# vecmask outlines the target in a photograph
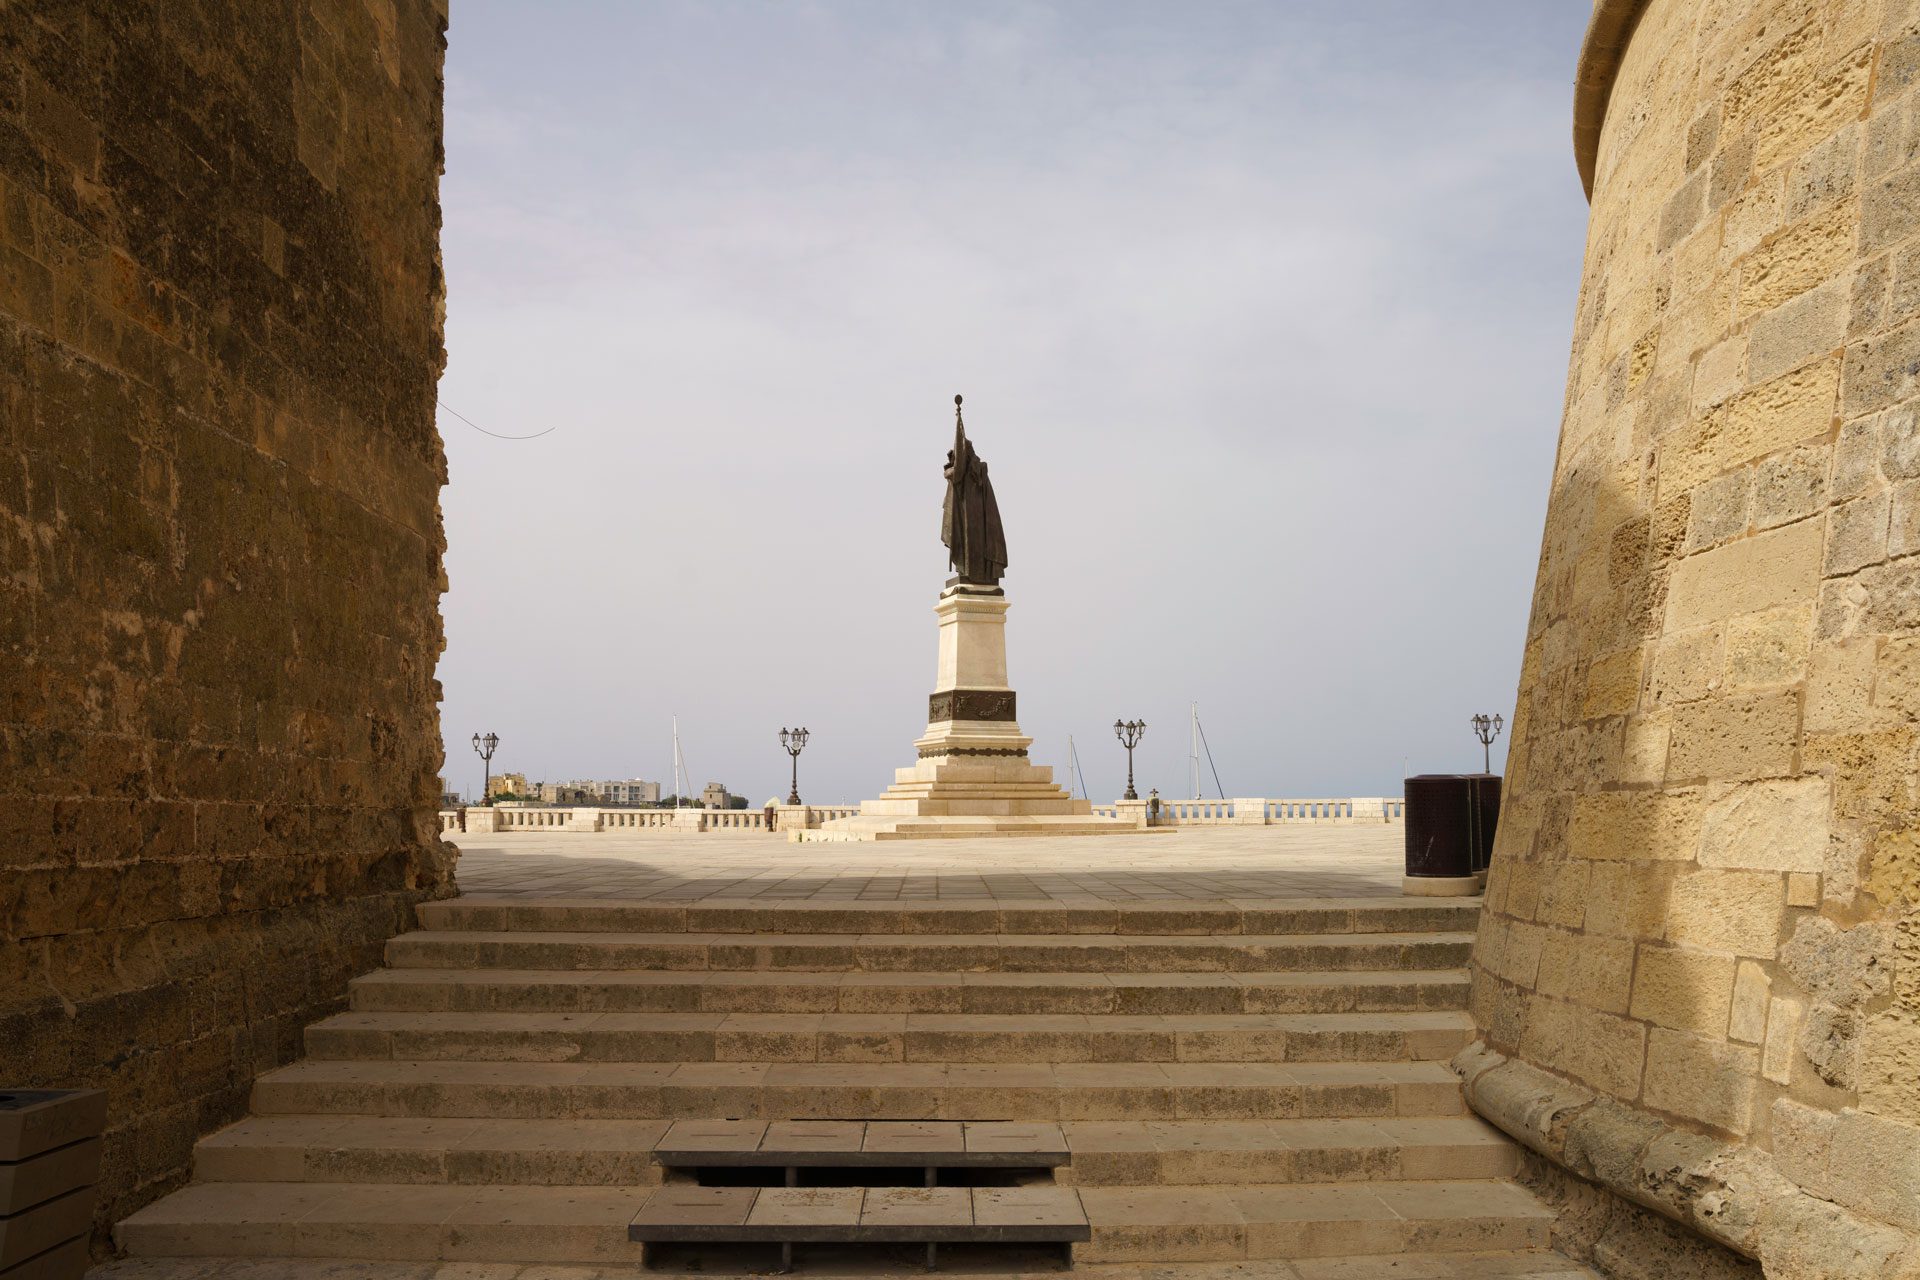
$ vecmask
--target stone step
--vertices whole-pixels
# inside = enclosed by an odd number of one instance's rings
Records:
[[[206,1182],[191,1185],[134,1213],[115,1229],[119,1244],[133,1257],[225,1256],[429,1260],[638,1266],[641,1247],[626,1240],[627,1227],[650,1187],[441,1186],[325,1183]],[[1169,1262],[1544,1249],[1552,1214],[1510,1182],[1474,1181],[1155,1188],[1083,1187],[1081,1194],[1093,1236],[1075,1255],[1087,1262]]]
[[[344,1115],[253,1116],[204,1139],[196,1149],[195,1176],[199,1181],[379,1183],[398,1184],[644,1186],[661,1180],[649,1154],[671,1124],[667,1119],[615,1120],[423,1119]],[[1359,1119],[1129,1121],[1066,1121],[1061,1126],[1073,1163],[1055,1172],[1058,1181],[1079,1186],[1288,1183],[1509,1177],[1517,1164],[1518,1148],[1477,1118],[1462,1116]]]
[[[1478,923],[1479,900],[1438,902],[1387,898],[1190,901],[1159,899],[1123,904],[1104,901],[1015,903],[973,900],[905,905],[895,899],[870,903],[815,899],[770,905],[760,898],[733,904],[706,900],[691,904],[593,899],[515,899],[464,897],[420,904],[416,910],[423,929],[532,932],[1026,935],[1036,934],[1231,935],[1440,932],[1472,931]]]
[[[195,1148],[194,1177],[203,1182],[300,1182],[456,1185],[652,1186],[662,1181],[662,1170],[652,1162],[650,1152],[672,1122],[667,1119],[435,1119],[350,1115],[255,1115],[201,1139]]]
[[[1517,1167],[1519,1151],[1509,1138],[1471,1115],[1437,1117],[1071,1122],[1063,1125],[1072,1159],[1070,1166],[1056,1171],[1057,1181],[1083,1186],[1135,1186],[1469,1179],[1510,1177]]]
[[[353,980],[350,993],[353,1011],[847,1013],[1116,1014],[1312,1013],[1457,1010],[1465,1007],[1468,980],[1464,970],[1186,973],[925,973],[691,972],[527,970],[388,969]]]
[[[1600,1274],[1549,1248],[1451,1253],[1402,1253],[1386,1255],[1357,1255],[1294,1259],[1290,1264],[1297,1280],[1522,1280],[1603,1280]],[[1105,1272],[1116,1279],[1127,1270],[1134,1273],[1132,1280],[1147,1280],[1143,1273],[1150,1264],[1111,1264]],[[275,1280],[308,1280],[305,1276],[289,1275]],[[356,1280],[385,1280],[380,1277],[356,1277]],[[316,1277],[312,1280],[331,1280],[331,1277]],[[1155,1280],[1169,1280],[1162,1274]]]
[[[1112,1015],[593,1013],[352,1012],[325,1019],[306,1030],[306,1053],[317,1060],[856,1062],[1255,1062],[1449,1059],[1473,1038],[1472,1020],[1463,1011],[1322,1014]]]
[[[833,935],[677,933],[420,931],[392,938],[386,945],[386,963],[395,968],[699,971],[1112,973],[1279,972],[1449,968],[1466,964],[1474,936],[1465,932],[1421,933],[1233,935]]]
[[[1286,1273],[1274,1271],[1270,1263],[1261,1263],[1262,1274],[1276,1280],[1388,1280],[1602,1280],[1598,1273],[1549,1249],[1482,1252],[1396,1254],[1292,1259]],[[334,1259],[275,1257],[218,1261],[199,1259],[168,1262],[135,1257],[102,1264],[87,1272],[88,1280],[309,1280],[343,1280],[341,1263]],[[512,1264],[480,1264],[441,1271],[430,1263],[355,1259],[351,1264],[350,1280],[423,1280],[423,1265],[438,1280],[608,1280],[612,1280],[602,1268],[539,1265],[524,1269]],[[1004,1280],[1060,1280],[1059,1261],[1046,1247],[1017,1247],[995,1251],[993,1275]],[[647,1270],[648,1280],[708,1280],[731,1272],[695,1255]],[[1101,1280],[1179,1280],[1152,1263],[1113,1263],[1086,1274]],[[1223,1280],[1238,1267],[1201,1264],[1188,1269],[1192,1280]],[[877,1267],[842,1267],[837,1257],[823,1274],[881,1275]],[[740,1272],[764,1268],[765,1253],[741,1258]],[[978,1275],[979,1261],[952,1266],[954,1272]],[[943,1269],[953,1253],[943,1250]]]
[[[255,1115],[349,1114],[403,1117],[630,1119],[699,1117],[857,1119],[1043,1120],[1450,1116],[1464,1113],[1459,1081],[1444,1064],[1429,1062],[1291,1063],[985,1064],[360,1062],[308,1060],[260,1076],[252,1089]]]
[[[1076,1257],[1090,1263],[1138,1261],[1207,1261],[1393,1254],[1405,1251],[1439,1252],[1538,1249],[1548,1246],[1553,1213],[1516,1184],[1489,1180],[1412,1182],[1388,1181],[1291,1186],[1249,1185],[1150,1188],[1084,1187],[1081,1198],[1093,1228],[1093,1242],[1076,1250]]]

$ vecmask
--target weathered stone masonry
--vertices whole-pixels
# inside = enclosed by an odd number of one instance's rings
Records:
[[[414,901],[449,891],[452,854],[435,830],[442,456],[432,410],[442,354],[437,246],[444,0],[0,0],[0,1085],[102,1085],[112,1097],[101,1222],[118,1218],[182,1178],[195,1136],[242,1114],[253,1074],[294,1057],[302,1024],[337,1007],[349,977],[378,966],[382,941],[409,923]]]
[[[1474,1011],[1482,1042],[1459,1061],[1476,1108],[1537,1151],[1533,1180],[1569,1205],[1563,1241],[1619,1275],[1896,1278],[1920,1275],[1920,496],[1920,7],[1911,0],[1600,0],[1581,62],[1575,147],[1594,202],[1560,441],[1515,723],[1507,798],[1475,959]]]

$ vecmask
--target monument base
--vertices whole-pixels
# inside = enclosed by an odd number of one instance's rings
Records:
[[[1403,876],[1403,896],[1434,897],[1479,896],[1485,893],[1486,873],[1481,873],[1460,877],[1422,876]]]
[[[989,817],[952,815],[917,818],[871,817],[865,815],[833,820],[816,829],[792,832],[789,839],[799,842],[843,842],[1046,836],[1095,836],[1134,833],[1139,829],[1113,819],[1097,816],[1048,815]],[[1173,830],[1169,828],[1153,828],[1153,832]]]
[[[1010,753],[1004,756],[960,755],[962,751],[984,752],[996,748],[964,747],[925,758],[913,767],[897,770],[895,783],[878,798],[864,802],[858,815],[829,821],[820,827],[791,833],[795,841],[835,841],[1120,834],[1141,830],[1132,820],[1092,814],[1090,801],[1071,797],[1052,780],[1051,768],[1029,764],[1023,746],[997,748]]]
[[[915,743],[918,763],[896,771],[894,783],[880,797],[863,803],[859,815],[830,821],[817,828],[790,833],[795,841],[844,841],[1052,835],[1118,834],[1140,830],[1133,820],[1092,815],[1090,801],[1074,798],[1053,781],[1051,768],[1031,764],[1026,753],[1032,740],[1022,734],[1015,718],[1016,695],[1006,682],[1004,620],[1008,604],[1001,590],[950,583],[936,606],[940,638],[937,689],[930,697],[928,730]]]

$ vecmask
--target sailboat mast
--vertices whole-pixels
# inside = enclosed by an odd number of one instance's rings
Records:
[[[1197,702],[1191,702],[1190,707],[1191,726],[1190,731],[1190,762],[1191,798],[1197,800],[1201,798],[1201,786],[1199,764],[1199,732],[1197,714]]]

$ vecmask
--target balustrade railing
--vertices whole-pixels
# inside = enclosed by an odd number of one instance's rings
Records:
[[[816,827],[824,822],[859,815],[859,805],[818,806],[776,806],[771,829],[766,810],[686,809],[607,809],[587,807],[494,806],[439,811],[442,832],[607,831],[747,832]],[[1396,823],[1404,820],[1405,805],[1402,797],[1353,797],[1349,798],[1260,798],[1161,800],[1155,809],[1144,802],[1091,805],[1091,813],[1104,818],[1133,818],[1151,826],[1346,824]]]
[[[568,826],[574,811],[569,809],[519,808],[496,808],[495,829],[554,829]]]
[[[600,830],[628,830],[670,828],[674,826],[675,810],[647,810],[622,809],[618,810],[603,810],[599,812]]]
[[[1234,822],[1234,802],[1217,800],[1213,801],[1163,800],[1157,817],[1152,819],[1154,825],[1182,825],[1223,824]]]
[[[705,830],[765,829],[766,824],[763,812],[755,810],[708,810],[704,815]]]
[[[1277,822],[1314,822],[1350,820],[1355,816],[1353,801],[1341,799],[1303,799],[1272,802],[1269,807],[1269,820]]]
[[[1404,816],[1404,801],[1398,797],[1358,797],[1350,798],[1239,798],[1227,800],[1162,800],[1148,821],[1155,826],[1239,825],[1285,825],[1307,823],[1384,823],[1400,821]]]

